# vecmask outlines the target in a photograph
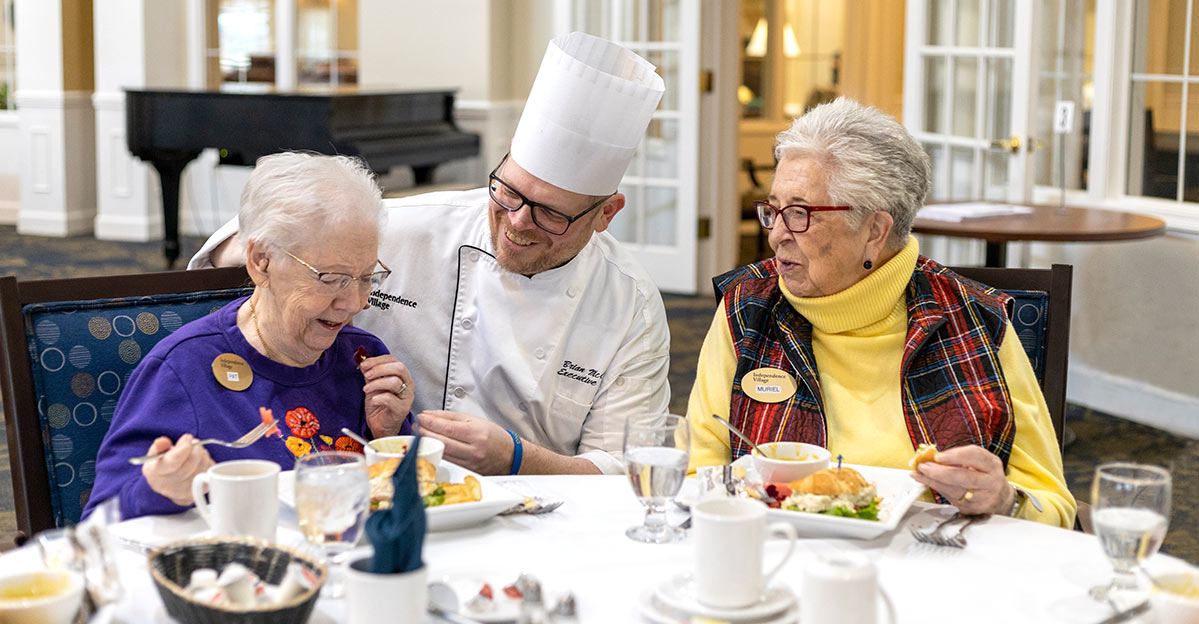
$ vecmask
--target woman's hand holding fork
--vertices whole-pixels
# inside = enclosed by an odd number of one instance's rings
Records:
[[[170,439],[164,436],[157,438],[149,448],[147,454],[164,453],[159,459],[142,465],[142,473],[153,490],[180,506],[187,506],[194,503],[191,491],[191,484],[194,477],[205,471],[215,463],[204,446],[193,444],[193,435],[184,433],[173,445]]]

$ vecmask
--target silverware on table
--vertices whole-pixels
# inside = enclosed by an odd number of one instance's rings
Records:
[[[532,515],[538,515],[548,513],[553,511],[560,507],[566,501],[560,500],[548,501],[539,497],[534,496],[532,497],[525,497],[523,501],[499,513],[500,516],[522,513]]]
[[[1123,611],[1118,611],[1111,616],[1099,622],[1098,624],[1115,624],[1129,620],[1149,610],[1151,603],[1147,600]]]
[[[963,513],[959,511],[948,519],[940,523],[932,530],[909,527],[909,532],[919,542],[957,548],[964,548],[967,544],[963,534],[966,528],[975,523],[989,518],[990,514],[980,514],[972,515]],[[944,530],[951,525],[959,522],[963,525],[952,535],[943,534]]]
[[[261,423],[236,440],[229,442],[213,438],[200,440],[193,440],[193,446],[201,446],[211,444],[215,444],[232,448],[242,448],[246,447],[262,438],[276,423]],[[165,453],[155,453],[142,456],[129,458],[129,463],[136,465],[141,465],[157,459]]]

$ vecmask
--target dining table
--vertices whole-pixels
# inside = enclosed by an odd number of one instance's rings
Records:
[[[912,223],[912,232],[921,234],[985,240],[985,267],[1006,267],[1007,243],[1015,241],[1070,242],[1097,242],[1126,241],[1150,238],[1162,235],[1166,232],[1166,223],[1157,217],[1124,211],[1075,205],[1055,205],[1024,203],[971,202],[938,202],[928,204],[934,206],[960,205],[965,206],[1010,206],[1014,208],[1013,213],[948,220],[924,217],[918,212]]]
[[[880,586],[895,606],[896,622],[915,624],[946,621],[993,622],[1099,622],[1114,613],[1111,605],[1089,599],[1088,589],[1111,578],[1112,569],[1093,535],[996,515],[969,528],[964,549],[935,546],[915,541],[908,528],[929,526],[952,515],[953,508],[919,500],[910,506],[896,529],[870,539],[804,537],[802,530],[794,552],[771,583],[799,597],[805,565],[816,557],[843,552],[859,553],[875,563]],[[688,621],[647,614],[643,606],[656,589],[691,572],[695,560],[691,539],[669,544],[643,544],[625,537],[625,529],[643,521],[644,509],[624,476],[485,477],[518,494],[565,501],[555,512],[538,515],[520,514],[490,517],[470,527],[428,533],[423,554],[429,579],[465,586],[486,581],[501,586],[525,572],[539,579],[548,602],[567,592],[574,593],[577,622]],[[207,526],[194,509],[177,515],[139,517],[110,526],[125,595],[112,609],[116,620],[126,622],[171,622],[148,571],[147,553],[159,546],[205,534]],[[0,569],[9,572],[41,568],[39,549],[31,543],[0,556]],[[316,623],[345,622],[346,606],[342,599],[320,597],[310,621]],[[294,547],[304,544],[293,510],[281,503],[277,541]],[[770,539],[765,546],[766,565],[780,557],[786,542]],[[1159,553],[1150,560],[1160,566],[1186,566],[1184,562]],[[796,608],[777,618],[754,621],[797,622]],[[686,512],[672,507],[668,522],[682,523]],[[1152,614],[1128,621],[1152,622]],[[430,614],[428,622],[442,621]]]

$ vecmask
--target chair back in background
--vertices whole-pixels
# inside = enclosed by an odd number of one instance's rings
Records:
[[[1008,294],[1013,298],[1011,321],[1034,370],[1047,404],[1060,447],[1064,446],[1064,425],[1067,371],[1068,367],[1072,272],[1071,265],[1055,264],[1049,269],[998,268],[994,267],[949,267],[957,274]]]
[[[235,268],[21,282],[12,277],[0,277],[0,379],[20,540],[49,528],[77,523],[94,483],[96,454],[113,417],[119,397],[133,369],[157,342],[190,321],[196,320],[251,292],[244,268]]]

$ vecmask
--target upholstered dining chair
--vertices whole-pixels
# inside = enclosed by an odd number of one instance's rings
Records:
[[[1028,356],[1043,392],[1060,447],[1064,449],[1065,437],[1066,384],[1068,363],[1072,278],[1072,265],[1055,264],[1049,269],[1033,269],[990,267],[950,267],[955,273],[1006,293],[1014,299],[1011,314],[1012,323]]]
[[[1043,392],[1059,444],[1064,453],[1066,438],[1065,418],[1072,280],[1072,265],[1053,264],[1050,269],[1035,269],[988,267],[950,267],[953,271],[964,277],[1002,291],[1014,298],[1011,319],[1032,365]],[[1092,534],[1091,506],[1078,500],[1075,529]]]
[[[201,317],[252,291],[245,269],[240,267],[113,276],[21,281],[11,276],[0,277],[0,387],[12,475],[19,544],[41,530],[77,523],[88,499],[95,476],[96,455],[129,374],[157,342],[186,323]]]

